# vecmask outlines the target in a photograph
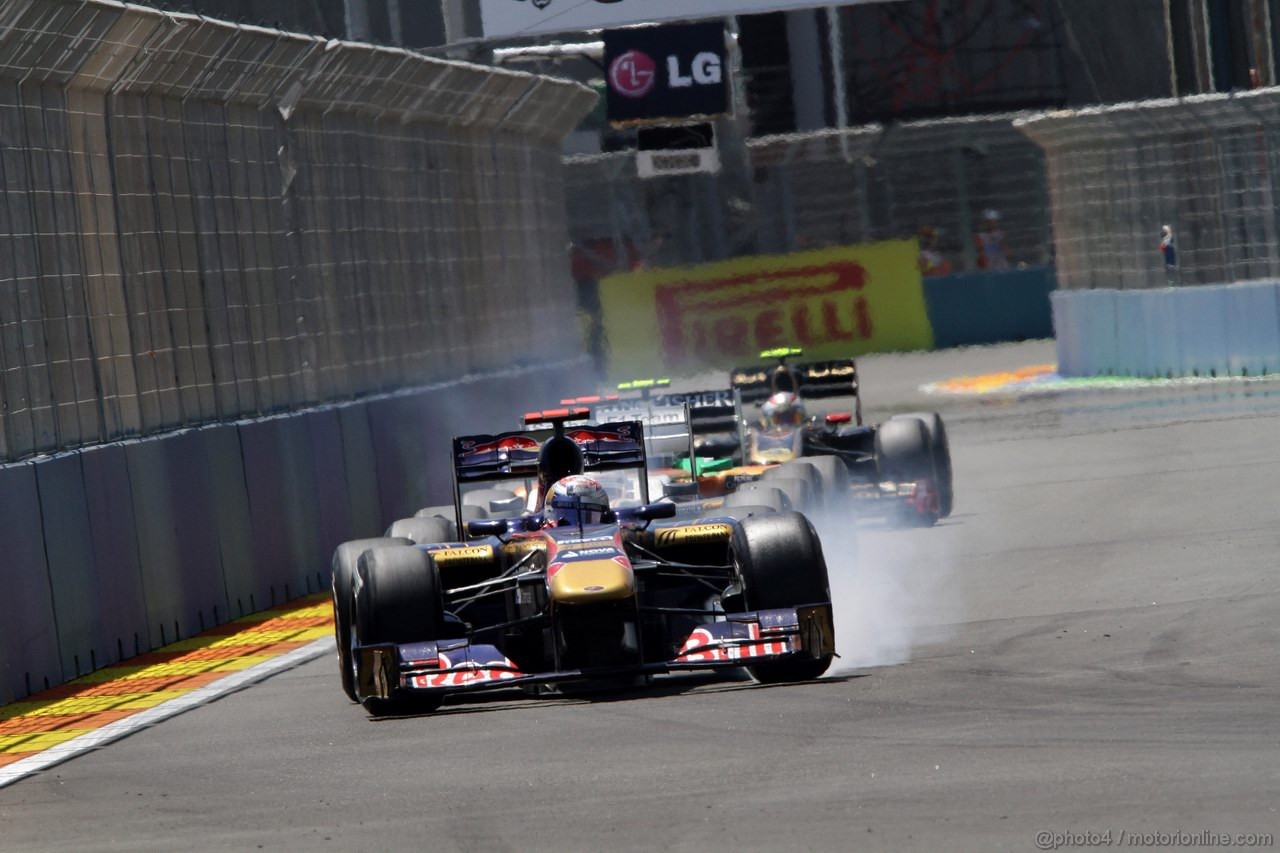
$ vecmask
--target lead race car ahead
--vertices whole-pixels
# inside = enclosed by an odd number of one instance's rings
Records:
[[[806,463],[820,470],[814,484],[827,490],[851,487],[853,496],[873,500],[908,525],[929,526],[951,514],[954,496],[951,456],[945,426],[940,415],[934,412],[896,415],[879,424],[864,424],[857,364],[853,358],[794,364],[789,359],[804,355],[801,349],[783,348],[761,352],[761,359],[776,359],[776,364],[733,369],[729,385],[743,402],[760,404],[760,417],[754,425],[748,421],[742,456],[746,466],[755,468],[764,476],[781,475],[786,468]],[[805,400],[853,398],[853,411],[829,413],[820,420],[807,414]],[[843,467],[821,460],[839,459]]]
[[[340,546],[334,560],[334,599],[342,688],[374,714],[434,709],[450,694],[518,687],[631,684],[664,672],[745,667],[760,682],[796,681],[820,677],[834,656],[833,616],[825,561],[814,527],[799,513],[787,512],[743,519],[712,517],[676,522],[673,502],[649,503],[643,426],[636,422],[567,426],[584,413],[564,410],[527,415],[526,422],[551,429],[456,438],[453,447],[458,518],[467,491],[500,488],[527,495],[528,509],[508,517],[466,521],[466,541],[408,544],[402,539],[365,540]]]
[[[713,506],[718,498],[726,512],[743,506],[826,511],[837,517],[851,505],[909,526],[928,526],[951,513],[953,502],[952,468],[945,426],[937,413],[896,415],[877,425],[863,422],[857,364],[852,358],[794,365],[787,361],[803,352],[789,348],[763,352],[760,357],[778,359],[775,365],[734,369],[728,390],[670,392],[667,380],[643,380],[618,387],[623,393],[561,401],[570,405],[590,404],[598,418],[634,418],[652,426],[650,455],[658,464],[652,472],[666,493],[681,501]],[[852,398],[853,411],[809,417],[805,400]],[[760,404],[758,418],[744,416],[744,403]]]

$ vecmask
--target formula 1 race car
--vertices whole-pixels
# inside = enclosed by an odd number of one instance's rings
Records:
[[[565,410],[525,416],[538,430],[454,439],[455,522],[465,534],[461,541],[425,542],[393,537],[346,543],[335,552],[333,588],[340,671],[344,691],[374,714],[434,709],[449,694],[518,687],[540,692],[552,687],[631,685],[657,674],[681,670],[746,668],[761,683],[818,678],[834,656],[834,629],[826,565],[814,527],[798,512],[771,513],[741,520],[727,516],[675,521],[676,503],[649,503],[643,424],[633,422],[569,426],[585,413]],[[463,519],[464,496],[481,492],[522,498],[525,507],[498,518]]]
[[[819,460],[833,457],[842,461],[855,497],[875,499],[908,524],[928,526],[951,514],[954,497],[952,467],[945,425],[938,413],[917,413],[893,416],[881,424],[864,424],[856,360],[851,358],[791,365],[789,359],[803,354],[800,349],[786,348],[763,352],[760,357],[777,359],[776,365],[738,368],[731,372],[730,385],[742,401],[760,403],[760,417],[755,424],[746,421],[743,463],[766,476],[781,475],[769,466],[785,466],[803,462],[819,469],[821,487],[845,489],[845,482],[836,466]],[[831,412],[821,419],[807,416],[804,400],[853,397],[853,412]]]
[[[684,501],[723,498],[725,507],[762,505],[782,509],[841,511],[845,496],[857,499],[858,506],[911,526],[928,526],[951,513],[953,501],[952,468],[945,426],[937,413],[897,415],[878,425],[863,424],[856,361],[848,359],[793,365],[787,360],[802,353],[797,349],[762,352],[762,358],[777,358],[777,365],[734,369],[729,389],[671,393],[665,380],[643,380],[620,387],[624,393],[562,401],[571,404],[591,404],[599,418],[637,418],[650,427],[650,456],[659,463],[652,472],[668,494]],[[853,412],[833,412],[820,419],[806,415],[804,400],[853,397]],[[760,403],[760,417],[753,421],[743,416],[744,402]],[[657,440],[664,431],[668,438],[660,448]]]

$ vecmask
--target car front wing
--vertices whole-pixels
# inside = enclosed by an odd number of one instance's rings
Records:
[[[518,686],[583,681],[632,674],[658,674],[678,671],[734,668],[793,658],[816,659],[835,654],[831,604],[730,614],[692,630],[673,659],[620,667],[529,673],[523,671],[495,646],[471,643],[467,638],[394,645],[356,646],[357,689],[362,699],[386,699],[405,694],[449,694],[509,688]]]

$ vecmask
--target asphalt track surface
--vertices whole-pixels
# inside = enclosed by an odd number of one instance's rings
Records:
[[[859,574],[871,601],[892,586],[889,606],[852,603],[843,611],[885,627],[901,647],[845,650],[847,657],[911,658],[803,685],[769,687],[686,678],[643,693],[596,701],[499,698],[448,705],[436,716],[374,721],[343,699],[327,656],[0,791],[0,848],[7,850],[202,850],[805,849],[1034,850],[1037,832],[1280,832],[1280,488],[1280,385],[1258,384],[1139,392],[1086,392],[1018,400],[937,400],[951,429],[958,493],[955,517],[932,530],[863,530],[859,564],[838,567]],[[863,374],[870,415],[921,407],[919,383],[1053,360],[1046,344],[964,352],[865,359]]]

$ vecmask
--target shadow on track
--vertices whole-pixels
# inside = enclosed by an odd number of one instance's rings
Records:
[[[433,717],[464,716],[511,711],[523,711],[546,708],[548,704],[563,705],[585,705],[676,698],[696,690],[699,695],[745,691],[811,688],[849,682],[865,677],[868,673],[842,673],[826,676],[810,681],[775,684],[760,684],[746,677],[730,680],[721,675],[702,674],[667,677],[647,686],[595,689],[585,688],[569,694],[558,693],[536,696],[520,693],[515,690],[458,696],[437,710],[416,712],[409,706],[401,713],[370,717],[369,721],[374,723]]]

